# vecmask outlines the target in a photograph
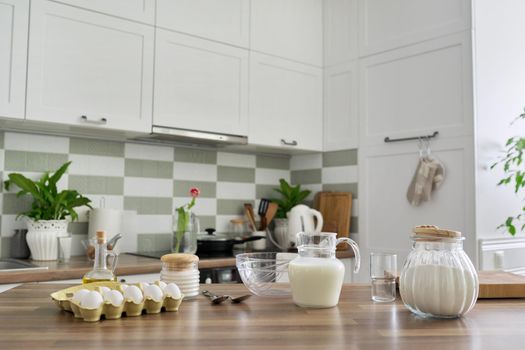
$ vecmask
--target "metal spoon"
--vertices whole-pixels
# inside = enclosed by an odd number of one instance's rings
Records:
[[[253,295],[249,294],[248,295],[238,296],[240,297],[235,297],[229,296],[231,302],[235,304],[240,303],[245,300],[251,297]]]
[[[214,304],[220,304],[225,301],[230,297],[226,295],[219,296],[212,293],[206,290],[205,290],[201,293],[205,296],[209,298],[213,305]]]

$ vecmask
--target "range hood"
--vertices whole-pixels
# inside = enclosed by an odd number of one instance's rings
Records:
[[[246,136],[242,136],[207,132],[183,129],[159,126],[153,125],[151,135],[136,138],[136,140],[147,141],[155,141],[165,143],[184,143],[210,145],[246,145],[248,140]]]

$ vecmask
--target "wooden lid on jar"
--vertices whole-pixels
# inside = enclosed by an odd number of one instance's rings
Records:
[[[199,261],[199,257],[193,254],[181,253],[174,253],[170,254],[162,255],[161,260],[162,262],[170,267],[178,269],[182,269],[189,268],[195,263]]]
[[[462,237],[461,232],[447,229],[442,229],[437,226],[433,225],[422,225],[414,227],[413,232],[411,235],[412,238],[418,238],[441,239],[443,238],[448,239],[457,239]]]

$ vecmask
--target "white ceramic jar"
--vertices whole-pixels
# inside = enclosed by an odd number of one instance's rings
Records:
[[[168,254],[161,257],[162,267],[160,278],[164,283],[175,283],[180,289],[185,298],[186,299],[195,297],[199,295],[199,291],[200,273],[198,269],[198,263],[199,259],[197,255],[182,253],[174,253],[172,254]]]

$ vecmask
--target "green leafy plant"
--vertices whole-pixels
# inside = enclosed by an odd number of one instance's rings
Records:
[[[286,218],[286,213],[292,209],[295,206],[302,203],[311,192],[310,190],[301,190],[301,185],[292,186],[288,184],[286,180],[280,178],[280,188],[273,190],[281,194],[281,199],[272,199],[272,202],[277,203],[279,207],[276,214],[276,218]]]
[[[33,200],[30,211],[19,213],[17,217],[24,216],[32,219],[36,221],[43,220],[62,220],[70,217],[73,221],[78,219],[78,215],[74,208],[84,206],[90,207],[91,200],[81,195],[75,190],[63,190],[58,193],[57,183],[67,170],[71,162],[67,162],[52,174],[46,171],[38,181],[34,181],[19,173],[12,173],[8,175],[9,180],[4,181],[5,190],[9,190],[14,184],[21,190],[17,192],[17,197],[28,195],[32,196]]]
[[[497,166],[502,166],[504,173],[504,178],[499,181],[498,185],[509,186],[513,187],[515,194],[519,195],[521,192],[522,196],[525,188],[525,164],[523,161],[523,154],[525,150],[525,136],[523,135],[508,138],[505,147],[505,155],[492,165],[491,170]],[[525,229],[525,205],[516,216],[509,216],[498,228],[505,228],[507,232],[513,236],[516,234],[519,226],[522,233]],[[512,122],[511,125],[516,123],[525,121],[525,109],[523,113]]]

